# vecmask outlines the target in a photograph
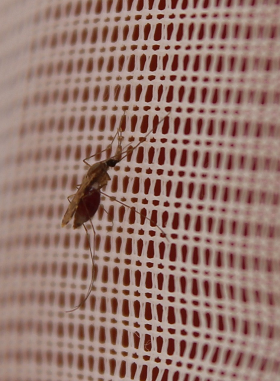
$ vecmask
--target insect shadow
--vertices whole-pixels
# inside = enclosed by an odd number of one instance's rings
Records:
[[[117,137],[118,143],[115,155],[107,159],[91,165],[86,161],[98,154],[91,155],[83,160],[83,161],[89,168],[81,184],[77,186],[77,191],[74,195],[68,196],[69,205],[63,217],[61,225],[63,227],[68,224],[74,216],[73,228],[76,229],[83,225],[85,230],[90,250],[92,265],[92,272],[91,281],[87,292],[82,301],[72,309],[65,312],[73,312],[82,306],[89,297],[93,287],[94,278],[95,274],[94,269],[94,255],[91,248],[89,233],[85,223],[89,221],[94,234],[94,243],[95,241],[96,233],[92,222],[92,218],[97,211],[100,204],[101,194],[124,206],[134,210],[135,213],[140,215],[154,224],[168,240],[167,236],[163,229],[159,226],[151,219],[123,202],[118,200],[114,197],[102,192],[101,189],[106,186],[109,180],[111,179],[108,173],[109,169],[114,167],[131,153],[143,143],[151,133],[155,131],[159,124],[160,124],[168,117],[169,113],[164,117],[143,137],[139,141],[135,146],[130,146],[123,149],[122,144],[123,137],[121,127],[119,127],[111,142],[106,149],[100,152],[101,153],[110,149]]]

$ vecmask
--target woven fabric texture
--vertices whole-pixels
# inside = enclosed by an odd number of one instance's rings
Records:
[[[113,381],[117,380],[180,381],[268,381],[280,379],[280,164],[279,157],[280,135],[280,2],[255,0],[79,0],[0,0],[0,116],[1,199],[0,262],[0,381]],[[84,228],[72,229],[73,220],[62,229],[61,220],[69,204],[67,197],[76,192],[88,168],[82,159],[97,154],[87,161],[91,164],[113,157],[119,145],[129,155],[107,171],[111,179],[101,193],[101,204],[92,221],[95,230],[87,223],[89,240]],[[91,281],[91,254],[94,258],[95,280],[90,297],[75,311],[67,312],[83,300]],[[140,142],[133,152],[126,151]]]

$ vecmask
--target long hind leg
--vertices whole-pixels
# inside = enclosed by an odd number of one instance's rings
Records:
[[[86,294],[78,305],[71,309],[65,312],[72,312],[80,308],[86,301],[90,295],[90,294],[92,290],[95,276],[94,261],[94,257],[95,253],[94,253],[93,253],[90,242],[90,236],[88,230],[85,225],[84,223],[83,226],[85,230],[90,251],[92,267],[91,279],[90,284],[88,288],[88,290]],[[96,233],[92,223],[91,219],[89,220],[93,231],[94,237],[94,252],[95,252]]]
[[[94,236],[94,246],[93,244],[94,249],[92,251],[90,240],[90,236],[88,230],[85,225],[84,223],[83,226],[85,230],[88,243],[90,251],[91,260],[92,266],[92,270],[91,281],[87,291],[86,295],[80,303],[75,307],[74,308],[67,311],[65,312],[72,312],[76,310],[82,306],[88,298],[90,294],[93,287],[95,273],[94,272],[94,259],[95,249],[96,233],[90,217],[89,219]],[[74,196],[75,195],[71,195],[67,197],[67,198],[70,204],[71,200],[70,198]],[[76,187],[79,188],[79,185]]]
[[[138,211],[134,208],[119,200],[113,196],[108,195],[105,193],[100,191],[101,194],[105,196],[110,198],[111,200],[116,202],[134,211],[134,212],[142,217],[147,220],[151,222],[154,226],[158,228],[165,237],[169,243],[168,235],[167,237],[167,235],[163,229],[153,220],[146,216],[142,213]]]

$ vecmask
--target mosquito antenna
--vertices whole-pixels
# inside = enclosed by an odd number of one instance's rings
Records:
[[[113,138],[108,146],[104,149],[99,152],[89,156],[84,159],[83,158],[83,162],[87,165],[90,166],[92,165],[88,163],[87,160],[92,158],[97,155],[99,155],[104,152],[108,150],[113,144],[116,138],[122,131],[120,127],[119,127],[117,131],[113,137]],[[125,111],[121,119],[120,124],[120,126],[125,116]],[[105,159],[104,162],[105,162],[109,159]],[[116,155],[112,156],[115,157]]]
[[[147,138],[162,122],[170,115],[170,110],[167,115],[166,115],[158,122],[156,126],[151,129],[145,136],[146,137],[141,138],[139,142],[134,146],[133,145],[130,149],[129,147],[126,152],[123,153],[125,153],[124,157],[123,155],[119,161],[119,162],[123,160],[124,158],[128,156],[129,153],[133,151],[140,145],[144,142],[145,142]]]
[[[169,242],[168,236],[167,235],[163,229],[153,220],[146,216],[145,216],[140,212],[121,201],[117,199],[113,196],[110,196],[105,193],[101,191],[100,192],[101,194],[111,199],[111,200],[116,202],[130,209],[134,209],[134,212],[143,217],[152,223],[160,230],[167,240]]]

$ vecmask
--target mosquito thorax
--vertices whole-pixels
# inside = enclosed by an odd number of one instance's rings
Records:
[[[115,167],[116,165],[119,161],[120,160],[112,159],[112,158],[108,160],[107,161],[106,163],[108,167]]]

